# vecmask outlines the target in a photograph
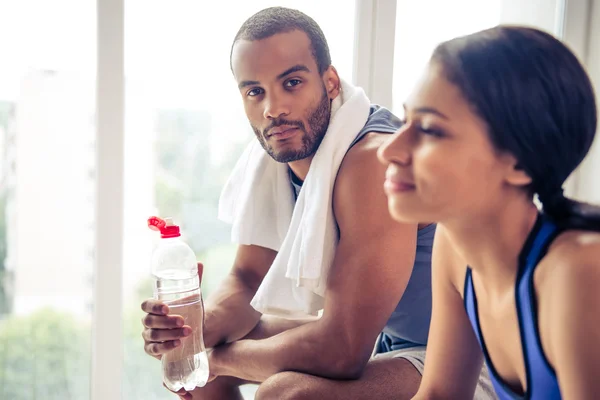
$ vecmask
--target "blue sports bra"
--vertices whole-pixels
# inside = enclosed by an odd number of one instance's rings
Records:
[[[490,372],[490,377],[499,400],[560,400],[561,396],[557,378],[544,353],[539,336],[535,291],[533,278],[535,269],[541,259],[546,253],[551,243],[561,231],[544,214],[539,214],[535,224],[525,243],[519,257],[519,266],[515,291],[518,320],[526,373],[527,390],[523,396],[516,393],[506,384],[498,374],[491,361],[481,332],[478,315],[477,300],[473,284],[471,269],[467,268],[464,290],[464,303],[469,319],[484,353],[486,363]]]

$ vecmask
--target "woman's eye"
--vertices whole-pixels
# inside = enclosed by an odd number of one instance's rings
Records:
[[[434,128],[424,125],[417,120],[408,121],[408,119],[405,115],[400,121],[402,125],[401,129],[407,129],[412,128],[419,132],[429,136],[438,137],[443,137],[445,136],[444,132],[438,129]]]
[[[443,137],[444,135],[442,132],[436,129],[419,126],[418,128],[422,133],[436,137]]]

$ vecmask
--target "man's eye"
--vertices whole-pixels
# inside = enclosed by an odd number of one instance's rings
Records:
[[[287,81],[286,80],[285,86],[288,87],[293,87],[301,83],[302,82],[298,79],[291,79]]]
[[[247,92],[247,95],[252,97],[255,96],[259,95],[263,93],[263,90],[259,88],[253,88]]]

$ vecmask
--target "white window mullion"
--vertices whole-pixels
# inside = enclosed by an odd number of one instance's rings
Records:
[[[594,70],[594,59],[598,56],[593,53],[597,46],[594,31],[599,31],[600,29],[592,25],[600,23],[600,11],[598,7],[592,7],[592,0],[561,0],[564,4],[563,27],[562,39],[575,53],[586,67],[593,81],[598,81],[600,77]],[[597,202],[600,197],[600,192],[597,187],[597,181],[593,172],[600,163],[600,146],[596,140],[587,157],[578,169],[570,176],[565,185],[566,193],[570,196],[586,201]],[[595,10],[597,15],[593,15]]]
[[[97,0],[97,74],[96,99],[96,233],[94,296],[94,306],[92,331],[91,400],[120,400],[122,393],[123,348],[122,333],[122,254],[123,232],[123,199],[124,187],[123,183],[124,151],[124,0]]]
[[[356,0],[355,42],[353,77],[354,84],[363,88],[373,103],[379,104],[392,109],[392,93],[396,8],[396,0]]]

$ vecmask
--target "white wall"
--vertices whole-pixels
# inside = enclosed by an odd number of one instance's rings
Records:
[[[589,8],[587,9],[588,23],[585,47],[585,54],[584,63],[595,87],[597,99],[597,106],[600,101],[600,1],[589,1]],[[598,133],[594,143],[588,155],[580,167],[577,173],[577,189],[575,195],[579,199],[600,205],[600,141]]]

